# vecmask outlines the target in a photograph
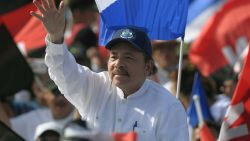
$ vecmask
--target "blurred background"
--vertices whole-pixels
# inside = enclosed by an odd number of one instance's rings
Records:
[[[73,122],[81,127],[84,132],[91,132],[86,123],[79,123],[84,121],[75,121],[81,118],[73,106],[65,99],[49,76],[44,60],[46,46],[44,41],[46,34],[42,24],[36,19],[29,14],[29,12],[36,9],[31,0],[0,0],[0,118],[2,122],[12,129],[16,133],[26,140],[30,141],[45,138],[56,138],[64,136],[63,127],[69,123]],[[204,119],[208,126],[211,130],[214,137],[217,138],[227,109],[233,96],[248,50],[250,35],[250,1],[246,0],[190,0],[185,36],[181,86],[180,93],[180,100],[187,111],[189,117],[190,133],[192,140],[196,141],[200,140],[197,116],[193,117],[192,94],[197,93],[196,88],[201,89],[200,96],[202,108]],[[99,26],[99,15],[97,7],[94,0],[64,0],[66,7],[65,15],[66,19],[65,42],[79,64],[87,66],[95,72],[107,71],[106,63],[109,54],[105,47],[99,46],[98,42]],[[176,91],[178,64],[180,41],[176,40],[166,41],[156,40],[152,41],[153,51],[153,58],[155,62],[155,68],[152,75],[148,77],[163,86],[175,95]],[[47,122],[55,122],[46,126],[38,127]],[[55,0],[57,6],[61,0]],[[52,133],[47,133],[47,129]]]

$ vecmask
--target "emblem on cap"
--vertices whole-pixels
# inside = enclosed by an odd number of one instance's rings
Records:
[[[126,30],[123,30],[120,36],[121,38],[130,39],[134,37],[134,33],[130,30],[128,29],[124,29]]]

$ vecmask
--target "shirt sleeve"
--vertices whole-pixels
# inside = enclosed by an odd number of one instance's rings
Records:
[[[48,67],[48,71],[51,78],[56,84],[61,92],[78,110],[83,117],[83,113],[88,113],[87,109],[88,110],[94,106],[94,99],[98,98],[102,98],[102,93],[108,88],[111,83],[109,83],[109,79],[107,73],[98,73],[92,72],[89,68],[80,65],[76,63],[75,59],[72,54],[68,50],[66,44],[55,44],[50,42],[46,37],[45,41],[46,41],[47,48],[46,49],[45,62]]]
[[[187,118],[185,110],[179,102],[175,102],[177,103],[172,104],[168,110],[167,114],[163,114],[160,116],[158,120],[160,121],[157,127],[157,140],[160,141],[187,141],[189,140],[189,136],[187,122]],[[167,112],[163,112],[161,113],[165,113]]]

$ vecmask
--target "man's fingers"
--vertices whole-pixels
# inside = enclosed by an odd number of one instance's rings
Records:
[[[49,4],[49,7],[52,8],[56,8],[55,3],[55,1],[53,0],[48,0]]]
[[[38,19],[38,20],[43,21],[43,17],[42,16],[38,14],[33,11],[31,11],[30,14]]]
[[[59,6],[59,10],[60,16],[62,13],[64,17],[64,11],[65,11],[64,7],[64,3],[65,2],[61,1]]]
[[[33,2],[35,5],[39,10],[42,14],[45,14],[45,10],[44,9],[41,5],[37,0],[34,0]]]
[[[49,6],[47,0],[41,0],[42,3],[45,9],[48,10],[49,8]]]

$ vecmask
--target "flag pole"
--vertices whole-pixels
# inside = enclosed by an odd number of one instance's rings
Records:
[[[184,41],[184,37],[182,37],[181,40],[180,50],[179,54],[179,58],[178,71],[177,86],[176,94],[176,98],[179,99],[180,91],[181,76],[182,70],[182,65],[183,55]]]
[[[204,119],[202,114],[200,102],[199,97],[198,95],[194,95],[193,98],[195,106],[196,109],[199,122],[199,127],[201,128],[202,127],[204,123]]]

